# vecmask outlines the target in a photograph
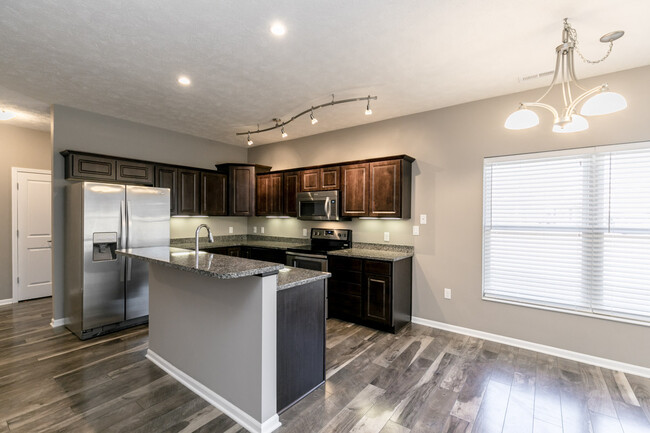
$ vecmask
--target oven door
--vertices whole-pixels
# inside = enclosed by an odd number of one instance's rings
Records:
[[[301,253],[287,252],[287,265],[289,266],[325,272],[327,271],[327,265],[328,261],[326,256],[309,254]]]

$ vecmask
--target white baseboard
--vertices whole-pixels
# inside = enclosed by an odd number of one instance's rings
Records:
[[[18,302],[13,300],[15,299],[10,298],[8,299],[4,299],[0,300],[0,306],[5,305],[11,304],[16,302]]]
[[[65,324],[65,319],[61,318],[60,319],[56,319],[52,318],[50,323],[51,327],[55,328],[57,327],[64,326]]]
[[[411,321],[417,324],[483,339],[535,351],[555,356],[610,369],[645,377],[650,379],[650,368],[594,356],[536,343],[481,331],[417,317],[413,316]]]
[[[255,433],[269,433],[275,430],[281,426],[278,414],[274,415],[265,422],[261,423],[248,414],[219,395],[177,368],[149,349],[146,356],[151,361],[193,392],[234,420],[240,425],[249,431]]]

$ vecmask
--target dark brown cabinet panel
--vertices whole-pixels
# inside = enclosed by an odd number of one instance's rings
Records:
[[[117,160],[116,181],[135,184],[152,185],[154,184],[154,165],[145,163],[125,160]]]
[[[85,180],[116,180],[116,167],[117,163],[116,159],[102,157],[93,155],[78,154],[71,153],[68,160],[70,165],[66,178]]]
[[[364,289],[363,299],[365,300],[362,315],[362,319],[366,320],[375,321],[387,325],[391,324],[390,318],[391,290],[390,277],[379,275],[365,274]]]
[[[393,161],[383,161],[370,163],[370,173],[369,178],[370,188],[369,192],[370,196],[370,209],[369,216],[376,217],[401,217],[401,211],[400,207],[401,201],[401,160],[395,160]]]
[[[200,180],[201,174],[199,171],[180,168],[179,167],[178,172],[177,198],[178,202],[177,209],[179,215],[199,215],[201,210],[200,204],[201,192],[201,185]]]
[[[408,258],[394,262],[330,256],[328,261],[329,269],[332,275],[329,281],[328,293],[329,311],[330,316],[386,331],[395,332],[411,321],[411,289],[412,259]]]
[[[304,170],[300,172],[300,177],[301,191],[305,192],[316,191],[320,190],[320,169],[313,169],[311,170]]]
[[[296,217],[297,215],[297,193],[300,192],[300,172],[285,172],[283,179],[283,204],[284,208],[283,211],[284,215]]]
[[[162,188],[170,188],[170,215],[178,215],[177,200],[177,192],[178,170],[176,167],[156,165],[155,170],[154,186]]]
[[[256,196],[256,215],[261,216],[273,216],[282,215],[283,211],[283,173],[272,173],[268,174],[257,175]]]
[[[340,188],[340,167],[336,166],[337,167],[326,167],[320,169],[320,190],[335,190]]]
[[[219,173],[207,172],[201,172],[201,214],[211,216],[223,216],[227,215],[227,175]]]
[[[368,196],[369,166],[368,162],[363,164],[359,164],[345,165],[341,167],[341,176],[342,180],[341,185],[341,216],[348,217],[363,216],[367,216],[369,212]]]
[[[255,216],[255,166],[231,166],[229,169],[229,215],[234,216]]]

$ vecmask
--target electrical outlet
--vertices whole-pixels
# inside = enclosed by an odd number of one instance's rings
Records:
[[[261,230],[261,234],[264,234],[265,233],[265,229],[262,225]]]
[[[233,227],[229,227],[228,232],[229,230],[229,234],[233,234],[234,233],[234,229]]]
[[[389,242],[390,240],[390,233],[388,232],[384,232],[384,240],[385,242]]]
[[[427,223],[427,215],[425,214],[421,214],[420,217],[420,224],[422,224],[426,225]]]
[[[413,226],[412,229],[412,233],[414,236],[418,236],[420,234],[419,227],[420,226]]]
[[[254,226],[253,229],[253,233],[257,233],[257,226]]]
[[[302,231],[302,235],[306,237],[307,235],[308,237],[308,230],[305,228],[303,228]]]
[[[451,299],[452,295],[451,293],[451,289],[449,288],[444,288],[444,298],[447,299]]]

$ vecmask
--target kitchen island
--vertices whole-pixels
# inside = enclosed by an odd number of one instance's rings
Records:
[[[324,380],[325,330],[324,301],[325,280],[331,274],[301,269],[286,268],[278,264],[202,252],[196,255],[194,251],[167,247],[119,250],[118,254],[149,261],[149,359],[197,394],[252,432],[271,432],[280,426],[278,413],[315,388]]]

